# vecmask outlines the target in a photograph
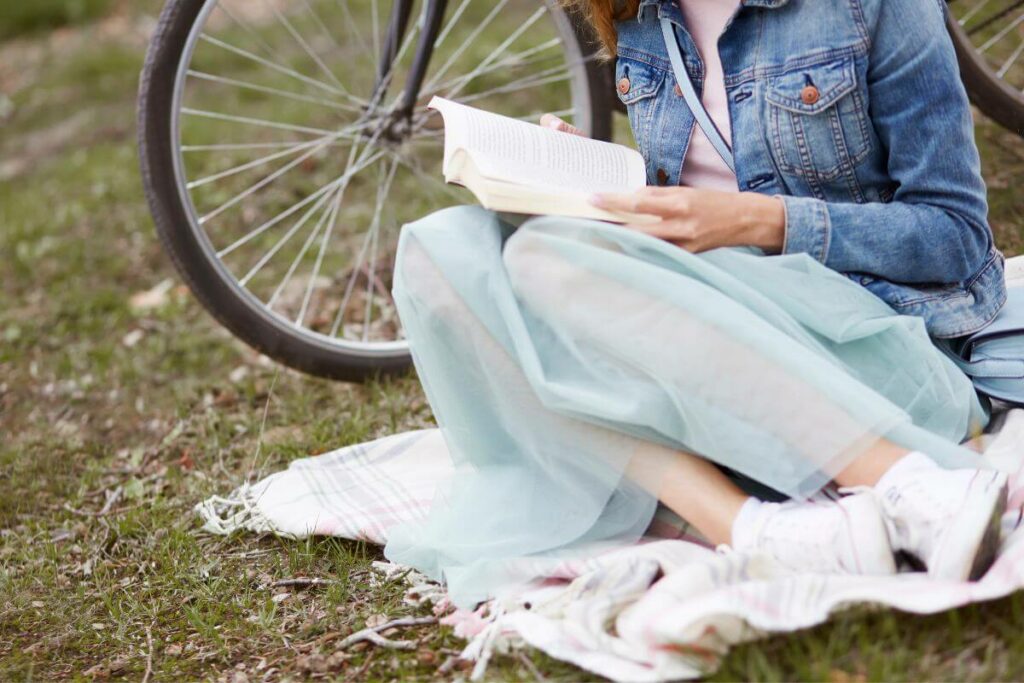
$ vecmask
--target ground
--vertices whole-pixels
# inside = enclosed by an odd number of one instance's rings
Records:
[[[293,542],[243,535],[224,539],[200,534],[191,507],[211,493],[224,493],[247,477],[276,470],[291,460],[433,421],[414,376],[353,386],[317,380],[277,368],[224,332],[182,288],[157,242],[141,191],[134,141],[133,98],[145,40],[153,25],[156,2],[118,3],[113,13],[94,23],[21,37],[0,45],[0,421],[0,680],[118,678],[245,680],[315,677],[386,680],[467,676],[465,669],[448,661],[460,645],[448,629],[430,625],[402,630],[401,637],[418,641],[411,652],[353,648],[331,658],[340,637],[369,623],[414,612],[401,604],[398,585],[371,583],[369,565],[381,552],[364,544],[331,540]],[[717,680],[1002,679],[1024,678],[1024,595],[927,618],[865,612],[843,615],[823,627],[738,648],[726,659]],[[1024,142],[979,116],[977,129],[998,243],[1009,256],[1024,246]],[[492,678],[580,680],[584,673],[540,655],[498,658],[489,670]],[[328,578],[327,585],[294,588],[274,584],[298,577]],[[55,20],[90,19],[94,3],[84,3],[80,12]]]

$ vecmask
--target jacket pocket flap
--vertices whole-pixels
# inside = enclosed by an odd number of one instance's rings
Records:
[[[623,103],[628,105],[642,99],[654,96],[665,79],[665,72],[640,61],[627,58],[619,57],[616,62],[615,77],[616,92]],[[623,92],[623,84],[625,84],[625,92]]]
[[[798,113],[815,114],[826,110],[855,88],[856,80],[853,58],[844,58],[825,63],[817,64],[787,72],[770,79],[766,94],[767,100],[775,105]]]

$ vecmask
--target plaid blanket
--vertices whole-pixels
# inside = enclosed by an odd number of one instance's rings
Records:
[[[918,572],[886,577],[830,576],[787,572],[765,556],[715,553],[667,510],[660,511],[643,542],[626,546],[595,545],[558,559],[522,558],[510,568],[508,589],[475,611],[455,610],[444,619],[468,642],[462,656],[477,661],[472,678],[481,678],[492,652],[528,645],[612,680],[637,681],[696,678],[710,673],[732,645],[774,633],[792,631],[822,623],[838,610],[868,603],[923,615],[1007,595],[1024,585],[1024,410],[1011,410],[1000,431],[977,444],[988,464],[1011,474],[1011,492],[999,558],[980,582],[962,583],[933,580]],[[324,534],[384,544],[391,525],[427,515],[436,486],[452,472],[452,465],[439,430],[422,430],[388,437],[293,462],[288,469],[236,490],[229,497],[214,497],[196,506],[206,531],[220,535],[243,529],[295,538]],[[414,573],[387,563],[376,564],[388,576],[404,570],[411,600],[445,603],[443,588]],[[546,576],[542,583],[515,579],[519,569],[524,577]]]

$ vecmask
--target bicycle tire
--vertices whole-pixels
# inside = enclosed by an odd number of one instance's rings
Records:
[[[388,354],[360,354],[298,333],[253,300],[244,297],[215,262],[211,261],[191,226],[189,214],[173,169],[175,151],[172,132],[175,85],[180,63],[194,25],[208,0],[170,0],[162,11],[148,49],[140,79],[137,113],[139,158],[145,194],[159,238],[174,267],[199,302],[214,318],[234,335],[261,353],[289,367],[307,374],[343,381],[361,382],[376,376],[402,373],[410,367],[411,359],[407,348]],[[589,60],[585,63],[592,137],[609,140],[612,130],[612,85],[609,70],[599,61]],[[589,29],[578,19],[571,18],[580,53],[587,57],[596,53],[598,46]]]
[[[1024,93],[1017,92],[1007,83],[994,74],[982,56],[978,54],[970,40],[951,12],[947,12],[947,24],[954,46],[962,79],[970,99],[984,114],[1003,127],[1019,136],[1024,137]]]

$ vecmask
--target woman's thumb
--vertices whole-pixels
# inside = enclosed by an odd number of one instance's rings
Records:
[[[558,117],[549,113],[544,113],[540,120],[540,125],[557,131],[582,136],[584,135],[582,131]]]

